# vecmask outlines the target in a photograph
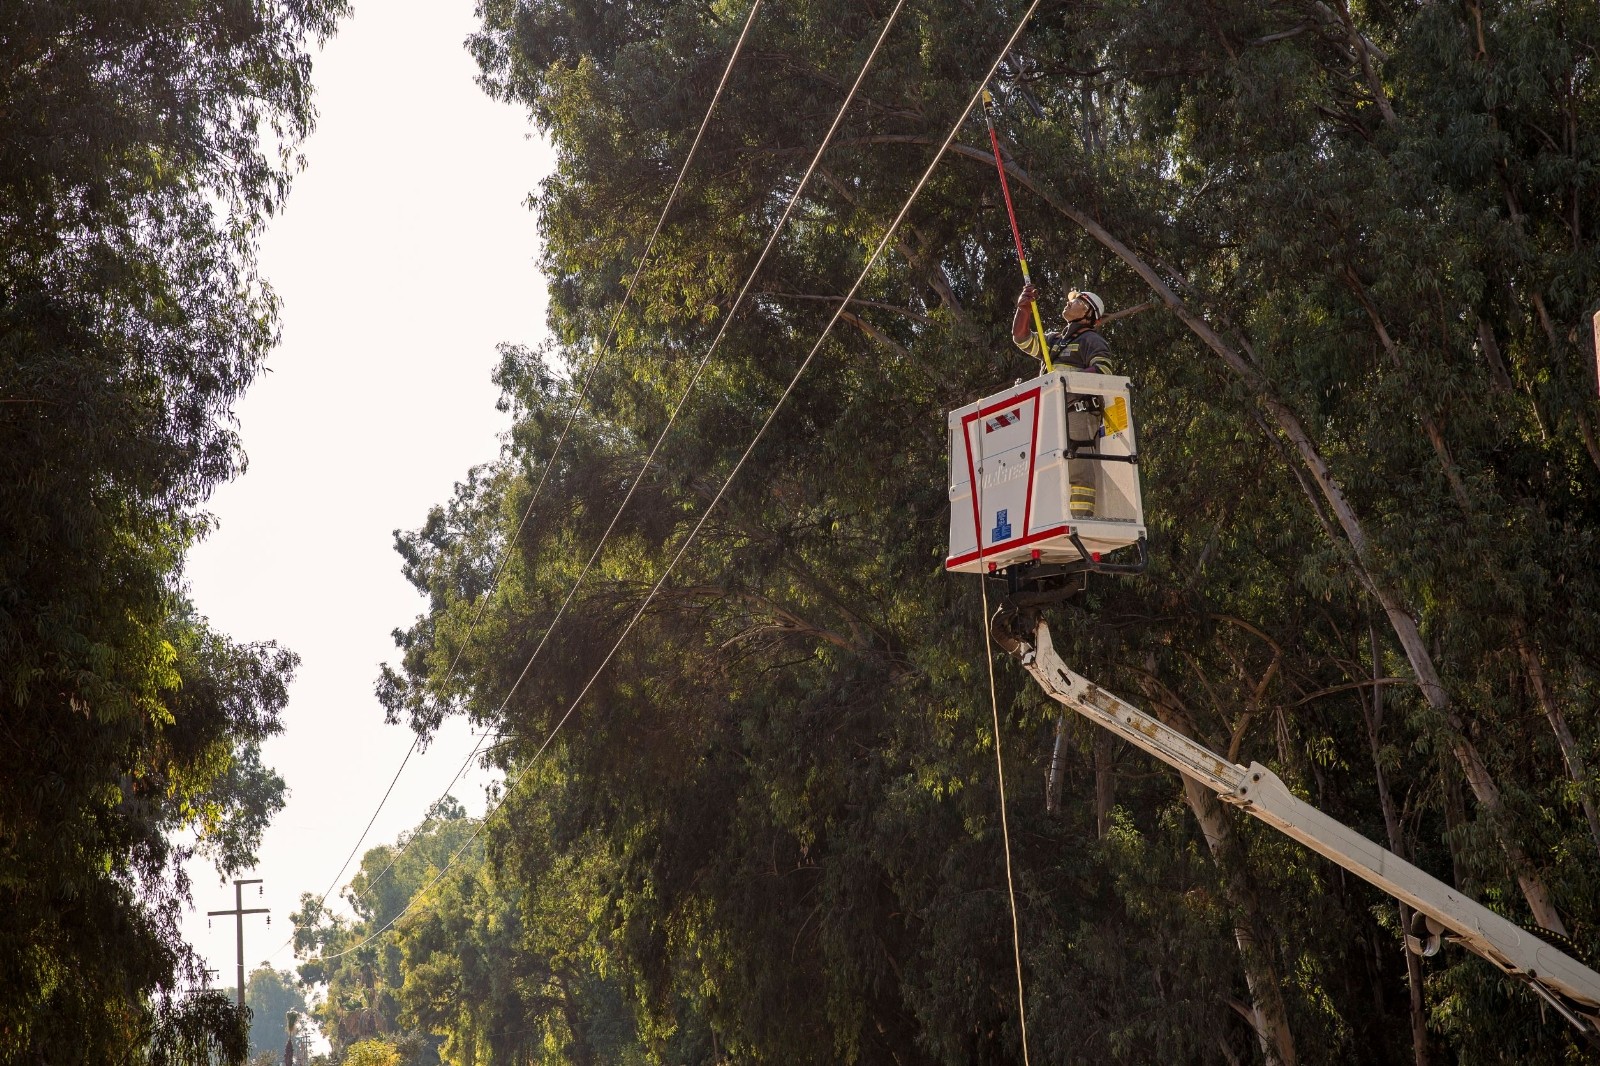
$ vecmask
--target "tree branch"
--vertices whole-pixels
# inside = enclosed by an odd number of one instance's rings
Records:
[[[933,320],[924,314],[896,304],[860,299],[851,299],[850,306],[883,310],[895,313],[923,325],[933,325]],[[783,299],[837,303],[843,302],[844,297],[815,294],[808,294],[768,290],[757,294]]]
[[[1297,707],[1321,698],[1342,692],[1356,689],[1384,687],[1391,685],[1409,685],[1414,683],[1414,678],[1382,677],[1342,684],[1318,691],[1285,705],[1288,708]]]
[[[1392,104],[1377,72],[1374,60],[1381,62],[1387,61],[1387,55],[1359,30],[1351,13],[1347,0],[1337,0],[1337,13],[1330,11],[1327,5],[1319,1],[1313,7],[1321,13],[1328,13],[1343,28],[1360,64],[1369,90],[1385,121],[1392,124],[1398,120]]]

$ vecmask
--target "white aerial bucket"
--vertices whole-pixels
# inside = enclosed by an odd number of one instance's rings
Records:
[[[1134,545],[1141,551],[1146,534],[1137,465],[1137,448],[1126,377],[1059,369],[967,405],[949,414],[951,520],[947,571],[994,572],[1020,563],[1081,564],[1081,569],[1124,569],[1104,556]]]

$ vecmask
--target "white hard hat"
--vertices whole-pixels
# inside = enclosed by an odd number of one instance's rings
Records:
[[[1091,292],[1074,290],[1068,294],[1069,303],[1072,299],[1081,298],[1088,303],[1097,319],[1103,316],[1105,312],[1105,304],[1102,298]]]

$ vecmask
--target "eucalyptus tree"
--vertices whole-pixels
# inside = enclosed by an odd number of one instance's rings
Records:
[[[301,907],[292,917],[300,980],[307,986],[322,986],[323,994],[311,1013],[331,1043],[335,1055],[343,1055],[362,1040],[410,1040],[434,1050],[439,1043],[409,1024],[401,994],[409,970],[398,939],[399,923],[428,912],[437,893],[433,883],[454,865],[470,870],[482,861],[482,848],[475,843],[479,825],[454,798],[446,797],[429,810],[423,820],[395,843],[367,850],[344,895],[356,916],[347,922],[313,894],[302,895]]]
[[[0,1056],[10,1061],[205,1062],[244,1054],[245,1022],[215,997],[179,995],[202,982],[199,961],[179,935],[178,916],[189,891],[180,864],[197,846],[225,873],[247,866],[266,819],[282,805],[283,782],[259,761],[259,743],[277,731],[295,656],[270,644],[241,644],[213,631],[184,601],[182,558],[209,523],[201,508],[211,490],[244,468],[230,407],[259,371],[276,335],[276,301],[255,268],[256,237],[286,195],[296,147],[312,126],[309,43],[332,32],[343,0],[262,0],[213,5],[20,0],[0,10],[0,413],[0,782],[0,866],[8,917],[0,937]],[[186,831],[196,845],[173,844]]]

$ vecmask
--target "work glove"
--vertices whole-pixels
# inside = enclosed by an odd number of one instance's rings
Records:
[[[1031,314],[1038,291],[1034,285],[1028,283],[1018,297],[1012,328],[1013,339],[1019,343],[1025,343],[1031,332]]]

